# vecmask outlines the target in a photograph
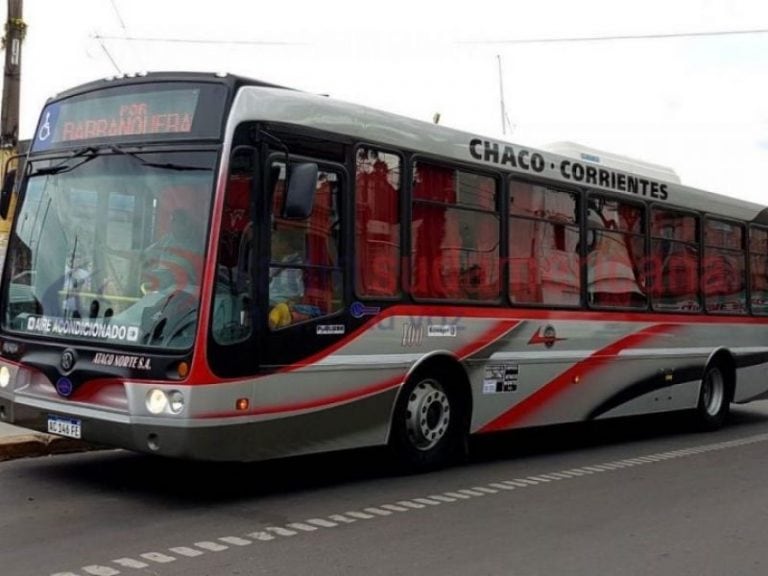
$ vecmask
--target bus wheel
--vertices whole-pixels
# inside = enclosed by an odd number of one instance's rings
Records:
[[[402,391],[395,410],[391,439],[390,443],[398,458],[409,468],[421,471],[438,468],[452,462],[464,453],[466,445],[466,431],[465,420],[455,394],[434,377],[429,376],[412,379]]]
[[[696,409],[696,420],[700,428],[707,430],[716,430],[723,425],[729,413],[730,401],[724,373],[720,365],[712,362],[705,370],[701,384],[698,405]]]

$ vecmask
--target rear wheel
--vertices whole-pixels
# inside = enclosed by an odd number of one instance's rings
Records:
[[[728,415],[730,406],[730,397],[725,375],[721,366],[717,362],[707,366],[703,375],[700,390],[699,399],[695,414],[698,426],[706,430],[714,430],[720,428],[724,423]]]
[[[395,410],[390,444],[399,460],[409,468],[417,470],[427,470],[442,467],[459,459],[466,451],[467,428],[464,408],[459,405],[457,394],[433,376],[415,377],[407,383],[401,393]]]

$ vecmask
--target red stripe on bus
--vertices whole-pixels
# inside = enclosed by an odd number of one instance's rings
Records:
[[[429,304],[421,305],[400,304],[386,308],[379,314],[374,316],[352,332],[336,342],[306,358],[292,364],[280,367],[275,372],[282,373],[289,372],[308,367],[335,353],[364,335],[378,324],[390,318],[400,316],[436,319],[442,324],[463,319],[486,319],[510,321],[538,320],[547,321],[646,322],[689,324],[722,324],[761,325],[768,324],[768,316],[762,317],[648,312],[644,311],[627,311],[566,309],[477,307],[467,307],[452,305]],[[230,378],[222,378],[217,376],[208,368],[207,363],[194,362],[190,375],[184,383],[191,385],[204,385],[221,382],[233,382],[242,381],[242,377]],[[251,377],[262,378],[273,372],[256,374]],[[201,339],[196,346],[200,350],[206,341]],[[200,353],[194,355],[199,358]]]
[[[679,328],[680,324],[658,324],[646,328],[622,338],[595,352],[583,360],[575,364],[557,377],[513,407],[482,427],[478,432],[483,433],[505,430],[518,423],[538,410],[565,390],[576,385],[587,375],[615,359],[621,351],[638,346],[662,334],[668,334]]]
[[[407,312],[419,311],[423,312],[424,308],[416,307],[406,307],[396,306],[385,311],[380,315],[370,320],[349,335],[315,354],[290,365],[284,366],[275,372],[280,373],[288,372],[313,365],[348,345],[371,329],[375,329],[375,325],[390,317],[399,316],[415,316]],[[488,345],[519,324],[520,320],[516,319],[503,320],[472,343],[455,352],[457,357],[463,358]],[[420,318],[429,317],[439,319],[441,323],[448,323],[452,320],[461,320],[462,316],[451,314],[422,314],[416,316]],[[498,319],[494,314],[486,319]],[[393,337],[400,338],[399,334]],[[393,336],[396,331],[392,330]]]
[[[498,322],[497,324],[482,334],[478,339],[454,352],[459,359],[464,359],[475,354],[482,349],[498,340],[518,326],[521,322],[518,320],[511,321],[507,320]]]
[[[339,404],[356,400],[400,386],[408,374],[403,374],[372,385],[339,394],[296,403],[270,406],[257,407],[246,412],[231,412],[205,415],[200,417],[210,418],[263,415],[324,408]],[[476,353],[499,339],[521,323],[517,321],[512,322],[506,321],[497,323],[492,327],[481,334],[477,339],[458,350],[455,354],[459,359],[463,359]]]

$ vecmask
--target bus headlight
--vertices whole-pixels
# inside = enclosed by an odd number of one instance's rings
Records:
[[[165,392],[159,389],[151,389],[147,395],[146,400],[146,405],[149,412],[155,415],[158,415],[164,412],[168,406],[169,400]]]
[[[146,401],[146,406],[148,411],[154,415],[159,415],[163,413],[177,415],[183,411],[185,406],[185,398],[183,393],[179,390],[165,391],[161,389],[155,388],[147,392]]]
[[[184,396],[179,390],[174,390],[168,394],[168,404],[170,411],[174,414],[179,414],[183,411],[184,407]]]
[[[9,386],[10,380],[10,371],[5,365],[0,368],[0,388],[5,388]]]

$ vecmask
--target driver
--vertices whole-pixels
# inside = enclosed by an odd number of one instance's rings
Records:
[[[178,208],[170,215],[168,231],[145,250],[146,259],[147,281],[142,284],[142,292],[161,290],[172,286],[179,290],[183,290],[191,285],[199,285],[203,263],[204,229],[199,220],[186,209]]]

